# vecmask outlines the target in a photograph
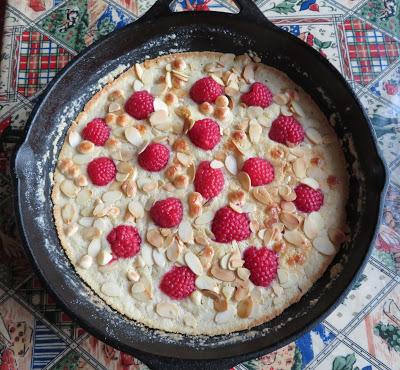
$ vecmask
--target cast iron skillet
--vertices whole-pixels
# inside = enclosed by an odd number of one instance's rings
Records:
[[[168,0],[159,0],[142,19],[112,34],[93,45],[68,64],[50,84],[32,113],[27,126],[25,139],[15,156],[14,168],[16,196],[15,203],[27,252],[50,291],[57,297],[63,308],[85,328],[100,339],[124,351],[131,353],[154,368],[223,368],[276,349],[290,342],[315,325],[337,306],[349,289],[367,260],[379,221],[386,182],[385,167],[379,155],[370,124],[357,99],[341,75],[317,52],[290,34],[280,30],[267,20],[251,0],[237,0],[241,9],[240,14],[211,13],[199,12],[170,14]],[[60,245],[53,222],[49,173],[53,171],[68,125],[62,125],[63,120],[70,123],[93,93],[99,79],[121,64],[130,64],[178,50],[191,51],[211,50],[239,54],[252,50],[262,57],[262,61],[285,72],[311,95],[332,123],[337,134],[341,138],[350,173],[350,195],[347,211],[352,240],[342,248],[332,264],[343,263],[338,279],[333,281],[329,270],[298,303],[291,306],[280,316],[265,324],[244,332],[213,337],[198,337],[168,334],[142,326],[110,309],[92,294],[74,271]]]

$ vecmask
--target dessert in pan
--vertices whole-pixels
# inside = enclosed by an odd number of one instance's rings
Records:
[[[71,124],[58,159],[52,194],[56,226],[61,243],[77,272],[96,294],[117,311],[150,327],[178,333],[214,335],[242,330],[270,320],[301,298],[326,269],[345,239],[348,178],[344,156],[337,137],[319,108],[308,95],[282,72],[261,63],[255,55],[239,55],[210,52],[190,52],[159,57],[133,66],[98,92]]]

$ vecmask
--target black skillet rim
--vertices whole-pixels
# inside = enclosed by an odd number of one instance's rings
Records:
[[[365,265],[372,250],[372,244],[375,239],[382,212],[383,204],[383,198],[388,184],[387,177],[380,195],[380,204],[377,221],[373,238],[369,249],[364,258],[363,262],[355,272],[350,284],[342,292],[339,296],[337,302],[326,311],[314,319],[312,323],[303,328],[285,340],[280,342],[275,345],[259,351],[249,352],[244,355],[239,355],[234,357],[234,363],[265,353],[266,350],[271,351],[290,342],[314,326],[332,312],[351,288],[352,283],[356,280]],[[49,85],[40,98],[29,119],[25,130],[23,142],[25,142],[29,134],[30,123],[34,120],[41,103],[47,96],[56,82],[61,79],[78,60],[91,49],[97,47],[109,37],[119,31],[115,31],[105,38],[95,43],[67,65]],[[149,362],[144,353],[133,349],[110,336],[103,337],[104,331],[90,325],[83,320],[79,319],[77,321],[86,329],[113,346],[125,351],[131,352],[139,358],[143,358],[144,362]],[[341,80],[347,88],[357,103],[366,120],[378,154],[380,156],[380,151],[375,136],[371,134],[373,130],[371,125],[358,99],[342,76],[335,70],[336,74]],[[37,263],[33,252],[28,246],[24,226],[20,223],[20,228],[28,254],[40,276],[44,279],[43,275]],[[56,294],[48,281],[44,280],[47,287],[57,298],[63,308],[72,316],[76,318],[77,316],[67,304]],[[18,179],[16,175],[17,157],[17,150],[14,155],[13,162],[14,185],[17,190],[19,189]],[[246,11],[246,15],[254,16],[254,12],[259,12],[255,15],[259,18],[261,13],[257,10],[251,9],[255,5],[251,5],[250,11]],[[156,3],[148,14],[153,13],[153,15],[160,10],[160,4]],[[15,197],[15,205],[18,212],[20,206],[18,197]],[[150,355],[155,360],[157,358],[166,360],[165,357]],[[387,173],[385,162],[381,160],[384,171]],[[258,19],[258,22],[267,23],[271,27],[268,21]],[[222,357],[221,360],[228,360],[230,357]],[[330,64],[324,61],[330,68],[335,69]],[[145,15],[143,21],[151,17]],[[182,16],[190,16],[188,13]],[[232,17],[238,15],[228,15]],[[309,50],[315,51],[310,47]],[[19,222],[23,221],[20,218]],[[244,3],[248,4],[243,0]]]

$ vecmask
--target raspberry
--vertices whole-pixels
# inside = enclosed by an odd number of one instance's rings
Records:
[[[206,118],[201,120],[196,121],[192,128],[188,131],[188,135],[193,144],[202,149],[207,150],[211,150],[220,142],[221,136],[219,125],[215,121],[211,119]]]
[[[200,193],[206,200],[213,198],[220,193],[224,186],[224,178],[223,173],[221,169],[214,169],[210,167],[210,161],[204,161],[199,164],[197,169],[194,181],[194,185],[195,191]]]
[[[162,292],[163,292],[171,298],[179,300],[188,297],[195,289],[195,282],[196,276],[188,267],[184,266],[179,267],[175,266],[162,277],[160,284],[160,288]]]
[[[140,166],[146,170],[153,172],[157,172],[165,168],[168,162],[170,153],[168,148],[164,145],[160,143],[150,143],[143,152],[138,155],[138,161]]]
[[[110,135],[111,129],[102,118],[95,118],[87,124],[85,128],[82,131],[82,137],[86,140],[93,142],[96,146],[103,146],[108,139]]]
[[[111,230],[107,237],[107,241],[110,243],[112,251],[115,257],[120,258],[127,258],[132,257],[138,253],[140,249],[141,239],[137,229],[135,227],[126,225],[119,225]]]
[[[268,107],[272,103],[273,95],[267,86],[259,82],[254,82],[251,86],[249,91],[241,96],[241,101],[248,106],[258,106],[264,108]]]
[[[214,235],[217,242],[224,243],[229,243],[234,240],[239,241],[249,238],[251,232],[249,226],[250,222],[247,214],[243,213],[239,213],[235,211],[229,207],[224,207],[219,209],[216,213],[212,222],[211,229]]]
[[[274,180],[274,168],[270,162],[265,159],[257,157],[253,157],[246,160],[243,165],[242,170],[248,174],[251,180],[251,186],[258,186],[268,184]]]
[[[114,180],[116,176],[116,167],[114,163],[110,158],[106,157],[99,157],[94,159],[88,164],[87,168],[87,172],[93,184],[100,186],[106,185]]]
[[[280,115],[277,119],[273,121],[271,128],[269,132],[269,138],[274,141],[290,146],[296,145],[300,143],[304,140],[304,132],[303,128],[299,122],[292,116],[288,116]]]
[[[136,119],[140,120],[145,119],[154,111],[154,98],[149,92],[145,91],[139,91],[133,93],[127,101],[125,107],[126,112]]]
[[[244,267],[250,270],[250,280],[257,286],[268,287],[275,278],[277,274],[278,266],[278,256],[276,252],[265,247],[257,248],[252,246],[246,249],[243,256],[245,262]]]
[[[224,94],[224,90],[222,86],[217,83],[212,77],[204,77],[194,83],[190,91],[190,96],[196,103],[200,104],[204,102],[214,103],[217,97]]]
[[[320,209],[323,204],[324,200],[324,196],[321,190],[319,189],[316,190],[304,184],[300,184],[295,188],[296,196],[297,196],[294,202],[298,210],[308,213],[316,211]]]
[[[182,202],[177,198],[171,197],[166,199],[157,201],[153,205],[150,210],[150,215],[155,224],[163,228],[171,228],[179,225],[182,220],[183,214],[183,209]]]

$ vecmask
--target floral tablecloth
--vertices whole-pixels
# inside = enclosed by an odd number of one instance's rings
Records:
[[[238,365],[237,369],[323,369],[341,370],[400,369],[400,56],[400,0],[261,0],[256,3],[273,22],[314,47],[332,63],[344,75],[356,92],[370,115],[380,147],[391,170],[391,180],[386,199],[384,217],[374,251],[363,273],[351,292],[333,313],[313,330],[289,345],[261,358]],[[116,350],[87,333],[65,314],[42,286],[25,257],[19,240],[12,209],[12,195],[9,172],[9,158],[20,138],[28,116],[44,87],[66,63],[87,46],[111,31],[136,20],[151,6],[153,0],[10,0],[6,8],[1,58],[0,97],[0,370],[24,369],[146,369],[140,361]],[[178,0],[170,5],[176,11],[212,11],[237,12],[237,8],[232,0]]]

